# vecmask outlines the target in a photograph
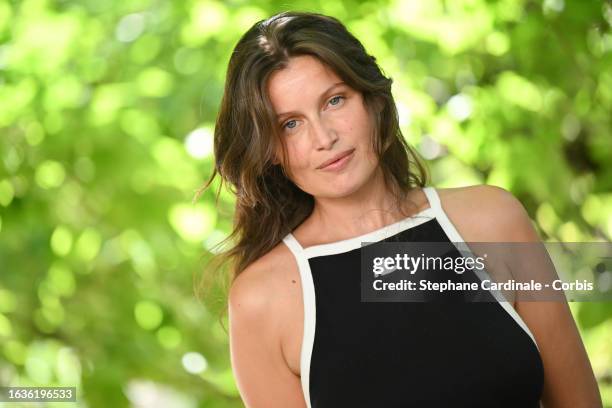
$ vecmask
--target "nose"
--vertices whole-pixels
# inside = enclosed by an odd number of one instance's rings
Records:
[[[311,129],[312,133],[313,142],[316,148],[320,150],[327,150],[332,147],[335,142],[337,141],[338,137],[336,133],[331,126],[326,125],[320,120],[311,121],[312,125]]]

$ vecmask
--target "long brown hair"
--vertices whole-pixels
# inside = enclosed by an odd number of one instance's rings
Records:
[[[428,175],[416,152],[407,144],[400,129],[396,106],[391,91],[392,79],[385,77],[376,62],[376,58],[366,52],[365,48],[336,18],[316,13],[287,11],[255,23],[239,40],[229,61],[224,92],[216,122],[214,134],[215,168],[208,182],[199,190],[198,195],[211,184],[217,173],[221,176],[217,197],[225,181],[236,196],[232,233],[218,245],[233,241],[233,246],[216,255],[216,262],[229,266],[229,274],[220,269],[207,267],[199,286],[200,290],[210,288],[212,274],[220,272],[225,292],[236,277],[249,265],[277,245],[285,235],[293,230],[309,216],[314,206],[314,197],[295,186],[288,173],[286,149],[280,139],[274,111],[267,92],[268,79],[273,72],[285,68],[291,57],[302,55],[314,56],[333,70],[348,86],[362,93],[364,101],[374,123],[373,147],[380,161],[385,183],[393,192],[398,204],[405,201],[410,189],[426,186]],[[276,145],[285,152],[279,164],[273,164]],[[222,296],[225,308],[226,296]]]

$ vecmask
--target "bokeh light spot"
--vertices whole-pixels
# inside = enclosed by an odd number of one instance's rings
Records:
[[[135,318],[139,326],[147,330],[151,330],[157,328],[161,324],[163,317],[163,313],[160,307],[157,303],[150,301],[143,300],[137,303],[134,309]]]
[[[73,235],[67,227],[63,226],[58,226],[54,231],[51,236],[51,248],[55,254],[59,256],[63,256],[67,255],[70,251],[72,247],[73,241]]]

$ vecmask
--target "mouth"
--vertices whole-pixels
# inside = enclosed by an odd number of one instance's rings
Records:
[[[353,156],[355,149],[353,148],[341,153],[334,158],[328,161],[323,163],[318,169],[323,170],[339,170],[345,167],[346,164],[350,161]]]

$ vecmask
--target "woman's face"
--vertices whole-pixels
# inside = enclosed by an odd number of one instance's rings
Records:
[[[300,56],[291,58],[287,67],[273,73],[268,84],[268,92],[277,116],[277,125],[280,130],[281,138],[286,147],[292,181],[305,192],[317,197],[340,197],[354,192],[371,178],[378,164],[378,160],[372,148],[373,124],[363,100],[361,93],[343,84],[340,78],[328,67],[312,56]],[[339,168],[319,168],[323,163],[346,151],[353,151],[344,161]],[[278,147],[275,162],[279,161],[283,151]]]

